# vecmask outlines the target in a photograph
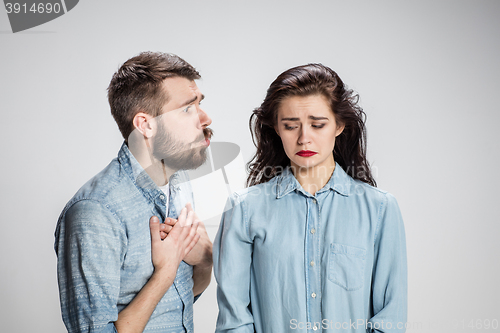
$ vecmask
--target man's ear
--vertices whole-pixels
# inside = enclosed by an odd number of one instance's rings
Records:
[[[139,112],[134,116],[133,121],[133,125],[135,129],[139,132],[146,138],[150,138],[153,136],[155,129],[156,125],[153,120],[152,116],[143,112]]]

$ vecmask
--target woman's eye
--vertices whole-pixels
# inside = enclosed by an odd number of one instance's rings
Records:
[[[317,128],[322,128],[326,125],[325,124],[321,124],[319,125],[312,125],[312,127]]]
[[[192,105],[188,106],[181,112],[188,112],[191,106]]]
[[[287,130],[291,130],[297,127],[293,127],[291,126],[285,125],[285,129]]]

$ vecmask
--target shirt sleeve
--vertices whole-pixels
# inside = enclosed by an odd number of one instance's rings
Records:
[[[82,200],[71,206],[62,217],[63,221],[59,229],[57,253],[58,257],[58,276],[62,316],[69,333],[78,332],[117,332],[114,323],[118,317],[117,301],[120,289],[120,269],[125,254],[126,234],[112,213],[98,202],[90,200]]]
[[[367,333],[382,332],[405,332],[405,326],[407,318],[407,269],[406,246],[404,226],[401,214],[396,199],[390,194],[386,194],[385,198],[385,202],[381,205],[379,223],[375,239],[374,248],[374,261],[372,283],[372,287],[373,317],[368,320],[367,327]]]
[[[228,201],[226,209],[222,216],[218,232],[214,241],[213,257],[214,263],[214,274],[218,284],[217,291],[217,298],[219,309],[219,313],[217,321],[216,332],[254,332],[254,322],[250,307],[250,283],[253,243],[249,235],[247,217],[245,211],[244,202],[235,193]]]

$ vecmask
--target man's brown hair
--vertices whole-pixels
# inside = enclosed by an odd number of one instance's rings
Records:
[[[113,76],[108,88],[108,99],[112,114],[125,140],[127,140],[134,127],[132,122],[135,115],[141,111],[156,117],[160,115],[163,105],[168,101],[168,96],[162,87],[163,80],[170,77],[182,77],[192,80],[199,79],[200,75],[196,69],[184,60],[176,55],[172,54],[156,52],[143,52],[125,62]]]

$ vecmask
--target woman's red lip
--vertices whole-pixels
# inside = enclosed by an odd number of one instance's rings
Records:
[[[307,157],[312,156],[318,153],[316,152],[307,150],[303,150],[296,153],[296,155],[298,155],[302,157]]]

